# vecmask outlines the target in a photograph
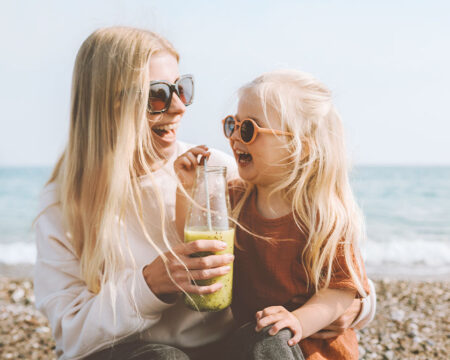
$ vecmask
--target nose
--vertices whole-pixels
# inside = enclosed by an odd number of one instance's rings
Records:
[[[173,114],[182,114],[186,111],[186,107],[179,97],[176,92],[174,92],[172,98],[170,106],[167,112]]]
[[[240,128],[236,123],[234,129],[234,130],[230,137],[230,141],[241,141],[240,134],[239,136]]]

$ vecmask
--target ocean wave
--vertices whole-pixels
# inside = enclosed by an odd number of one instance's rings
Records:
[[[362,252],[365,263],[368,267],[381,269],[385,266],[395,266],[411,268],[416,267],[426,267],[430,269],[446,268],[450,268],[450,243],[441,241],[429,241],[413,240],[409,241],[392,237],[387,241],[378,241],[368,240],[362,244]],[[0,263],[12,264],[25,263],[35,264],[36,254],[36,248],[34,242],[12,242],[10,243],[0,243]]]
[[[18,242],[12,243],[0,243],[0,263],[4,263],[9,265],[18,264],[34,264],[36,259],[36,247],[34,243]]]
[[[381,267],[385,265],[416,266],[421,265],[430,268],[435,268],[450,267],[450,243],[447,241],[432,241],[410,240],[400,239],[393,236],[388,241],[379,241],[367,240],[362,246],[362,251],[365,262],[368,266],[375,267]]]

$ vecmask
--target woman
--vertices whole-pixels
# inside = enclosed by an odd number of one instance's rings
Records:
[[[199,261],[188,256],[198,251],[220,251],[221,242],[199,240],[185,246],[177,236],[174,219],[176,181],[173,171],[173,160],[190,147],[176,140],[176,131],[183,114],[193,98],[193,81],[191,76],[180,76],[178,70],[178,54],[170,43],[159,35],[139,29],[114,27],[97,30],[82,45],[77,56],[73,77],[70,130],[68,144],[43,192],[36,227],[38,253],[35,272],[36,305],[49,319],[56,342],[56,352],[60,359],[102,358],[121,359],[191,359],[206,357],[234,326],[229,311],[204,314],[188,310],[179,299],[180,290],[202,294],[216,291],[218,285],[199,287],[191,285],[188,270],[195,279],[211,278],[223,273],[233,258],[225,255],[212,255]],[[228,166],[230,178],[235,176],[234,160],[219,151],[212,151],[211,164]],[[357,303],[338,326],[347,327],[360,308]]]

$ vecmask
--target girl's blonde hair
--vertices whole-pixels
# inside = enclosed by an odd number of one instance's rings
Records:
[[[364,233],[364,226],[362,216],[354,198],[349,182],[347,160],[342,122],[332,102],[331,92],[310,74],[294,70],[279,70],[263,74],[239,89],[239,98],[249,95],[255,95],[260,101],[266,118],[270,124],[269,112],[278,114],[282,130],[293,133],[293,137],[285,137],[289,156],[285,164],[279,164],[287,170],[273,186],[272,194],[281,192],[291,205],[298,228],[307,235],[307,244],[303,253],[303,262],[308,278],[317,289],[329,287],[335,259],[343,254],[351,276],[357,286],[359,294],[365,296],[362,280],[362,265],[359,257],[358,244]],[[235,219],[254,187],[249,184],[244,195],[238,203],[233,213]]]
[[[147,117],[147,105],[149,92],[151,57],[157,53],[169,53],[179,60],[179,55],[168,41],[159,35],[145,30],[123,27],[111,27],[97,30],[84,41],[77,55],[73,75],[71,101],[69,141],[53,172],[49,181],[57,184],[59,201],[67,234],[80,260],[82,278],[91,292],[98,293],[107,281],[117,275],[124,265],[123,242],[125,210],[130,206],[136,213],[147,240],[163,255],[158,246],[154,244],[145,228],[142,215],[141,192],[138,177],[141,171],[151,175],[149,164],[158,158],[152,144],[150,128]],[[164,207],[161,195],[156,191],[161,210],[161,219],[164,224]]]

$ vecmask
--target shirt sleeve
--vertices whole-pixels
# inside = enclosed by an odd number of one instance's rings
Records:
[[[376,310],[376,302],[377,300],[376,295],[376,291],[373,282],[368,278],[368,282],[370,290],[367,297],[361,299],[361,310],[359,314],[353,322],[350,327],[358,330],[363,328],[371,322],[375,316]]]
[[[37,253],[34,279],[36,306],[49,320],[56,343],[56,351],[59,359],[80,359],[91,353],[107,347],[118,341],[140,332],[158,322],[163,311],[172,305],[159,300],[149,289],[142,275],[142,269],[126,269],[118,275],[113,284],[108,282],[97,295],[89,291],[80,274],[80,263],[62,227],[62,219],[59,206],[54,205],[46,209],[38,218],[35,225]]]

